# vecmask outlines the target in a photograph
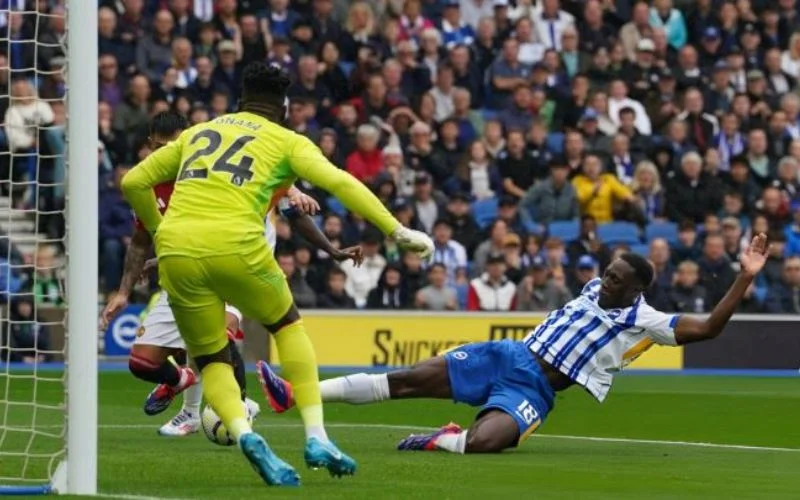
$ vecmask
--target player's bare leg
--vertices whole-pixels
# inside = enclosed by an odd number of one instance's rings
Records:
[[[345,402],[351,404],[367,404],[391,399],[420,398],[451,399],[451,393],[446,361],[443,357],[437,357],[422,362],[409,369],[380,374],[372,374],[360,373],[324,380],[319,383],[322,400],[326,402]],[[295,406],[293,395],[294,390],[291,384],[276,374],[266,362],[260,360],[257,364],[259,378],[264,392],[273,410],[279,414]]]
[[[361,373],[325,380],[320,383],[322,399],[326,402],[345,402],[351,404],[367,404],[386,400],[420,398],[452,400],[452,395],[446,359],[440,356],[422,362],[409,369],[374,375]],[[433,433],[408,436],[397,448],[405,450],[440,450],[458,453],[496,453],[515,445],[519,437],[518,427],[513,418],[503,411],[489,410],[481,415],[467,431],[452,422]],[[259,377],[273,409],[287,410],[293,406],[291,385],[273,372],[265,362],[258,362]]]
[[[315,353],[306,332],[297,307],[293,303],[287,313],[276,323],[264,326],[274,335],[283,367],[287,377],[292,384],[295,399],[303,420],[307,439],[304,453],[306,464],[312,468],[325,468],[334,476],[350,475],[354,474],[357,466],[354,460],[340,451],[328,438],[324,425],[323,411]]]
[[[197,382],[197,377],[192,369],[180,366],[171,360],[169,356],[180,357],[184,352],[180,350],[145,344],[134,344],[129,359],[129,370],[136,377],[142,380],[159,384],[149,395],[145,404],[144,411],[149,415],[154,415],[163,412],[177,395]]]

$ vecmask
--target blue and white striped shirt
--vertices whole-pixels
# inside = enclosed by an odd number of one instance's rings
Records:
[[[613,375],[654,344],[677,346],[674,329],[679,316],[661,313],[647,304],[643,296],[639,296],[629,308],[603,310],[597,303],[601,279],[596,278],[585,285],[580,295],[563,307],[548,314],[544,321],[523,340],[526,346],[558,370],[583,387],[601,402],[605,399],[613,381]]]

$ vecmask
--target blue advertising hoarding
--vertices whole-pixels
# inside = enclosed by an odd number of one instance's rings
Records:
[[[146,306],[142,304],[134,304],[129,306],[118,315],[109,325],[105,333],[105,355],[112,356],[127,356],[136,338],[140,325],[140,320],[139,316]]]

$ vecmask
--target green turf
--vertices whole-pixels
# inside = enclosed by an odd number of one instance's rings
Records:
[[[172,498],[243,498],[268,494],[270,498],[368,499],[379,498],[546,498],[561,499],[763,498],[767,499],[800,498],[800,452],[693,447],[668,443],[592,441],[562,437],[566,435],[665,441],[684,441],[800,449],[797,419],[800,414],[800,379],[627,376],[619,378],[607,402],[601,405],[576,388],[559,397],[556,408],[538,435],[518,450],[495,456],[454,456],[442,453],[406,453],[393,450],[397,441],[412,431],[401,426],[439,426],[451,420],[468,425],[475,411],[449,402],[425,401],[395,402],[372,406],[327,405],[326,413],[331,436],[360,462],[356,477],[332,480],[325,472],[300,469],[303,485],[299,490],[265,489],[236,449],[213,446],[201,435],[172,440],[158,437],[155,430],[165,418],[146,418],[140,407],[149,387],[122,373],[105,373],[101,375],[100,492]],[[278,454],[296,466],[301,466],[303,437],[296,411],[285,415],[262,414],[256,424]],[[0,476],[8,475],[15,461],[1,454],[11,450],[51,451],[59,439],[38,435],[31,444],[29,433],[17,432],[0,443]],[[37,411],[36,421],[47,434],[59,432],[60,410]],[[29,407],[17,406],[7,409],[0,405],[0,425],[5,414],[19,426],[31,425]],[[32,385],[22,378],[11,382],[10,401],[30,401]],[[59,402],[58,383],[38,384],[37,401]],[[41,474],[42,461],[33,461],[27,472]],[[0,401],[5,394],[5,381],[0,375]],[[254,379],[250,391],[261,401]]]

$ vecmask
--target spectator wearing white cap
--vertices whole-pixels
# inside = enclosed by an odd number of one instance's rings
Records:
[[[626,73],[629,77],[630,85],[629,97],[643,103],[652,92],[656,82],[658,69],[655,64],[656,60],[654,55],[655,45],[651,39],[645,38],[639,41],[637,47],[635,60]]]
[[[395,186],[398,187],[401,180],[401,174],[404,170],[404,161],[402,149],[398,141],[392,141],[383,148],[382,155],[384,167],[384,171],[392,176]]]

